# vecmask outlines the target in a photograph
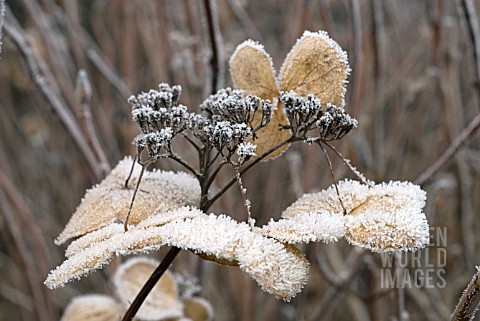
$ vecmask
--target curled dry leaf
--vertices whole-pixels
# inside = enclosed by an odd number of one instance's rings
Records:
[[[163,274],[146,299],[137,313],[138,318],[144,320],[160,320],[179,317],[183,316],[183,305],[179,300],[176,282],[171,274],[168,271]],[[125,307],[129,306],[150,276],[159,264],[159,262],[145,257],[133,258],[120,266],[115,275],[113,280],[117,296]]]
[[[66,308],[60,320],[61,321],[116,321],[120,320],[124,312],[121,306],[111,297],[104,295],[95,294],[93,295],[85,295],[74,298]]]
[[[202,298],[196,297],[191,298],[187,299],[183,302],[184,304],[184,316],[194,321],[209,321],[213,320],[214,315],[212,306],[208,301]]]

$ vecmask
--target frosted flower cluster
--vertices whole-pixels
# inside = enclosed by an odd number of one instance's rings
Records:
[[[97,294],[82,295],[74,298],[66,308],[60,321],[113,321],[120,320],[132,301],[159,263],[155,260],[144,257],[130,259],[121,265],[115,273],[113,280],[116,297]],[[159,321],[163,320],[176,321],[211,321],[214,315],[212,307],[208,301],[195,295],[199,291],[198,287],[191,291],[180,291],[181,288],[189,288],[192,284],[182,282],[189,279],[179,277],[168,270],[154,287],[135,317],[139,321]]]
[[[128,100],[132,107],[132,119],[138,124],[143,133],[136,137],[135,142],[139,151],[146,149],[151,157],[158,155],[164,150],[167,154],[170,150],[172,140],[176,135],[186,130],[191,126],[190,115],[187,111],[186,107],[177,103],[181,93],[181,86],[175,86],[171,87],[167,84],[163,83],[159,85],[159,89],[141,93],[136,96],[131,96]]]
[[[426,194],[420,187],[409,182],[399,182],[395,181],[368,186],[356,181],[346,180],[338,183],[339,196],[333,186],[328,189],[318,193],[306,194],[295,202],[282,213],[282,219],[276,222],[272,220],[262,228],[263,234],[274,238],[286,243],[293,243],[317,241],[331,242],[343,237],[351,244],[377,252],[404,251],[414,251],[427,245],[429,241],[429,228],[425,215],[422,211],[425,204]],[[339,200],[340,195],[347,214],[343,215],[343,207]]]
[[[244,92],[241,90],[234,90],[229,88],[219,90],[216,94],[212,95],[204,101],[200,107],[211,115],[214,121],[227,121],[233,124],[238,124],[242,123],[250,126],[257,112],[261,115],[261,124],[265,124],[269,122],[271,117],[273,107],[270,103],[259,98],[257,96],[249,95],[244,96]]]
[[[244,162],[252,157],[256,156],[255,150],[258,147],[250,142],[245,142],[247,143],[243,143],[239,144],[237,151],[238,156],[238,160],[240,164],[244,163]]]
[[[335,106],[329,103],[323,105],[320,99],[317,99],[314,95],[310,94],[306,96],[299,96],[293,91],[281,93],[280,100],[283,103],[285,112],[294,133],[300,137],[304,137],[308,131],[314,128],[318,129],[318,139],[325,141],[337,140],[343,138],[347,133],[358,125],[358,121],[346,113],[344,109]]]
[[[158,90],[152,90],[130,97],[128,101],[132,106],[132,118],[139,126],[142,133],[135,138],[134,143],[137,147],[138,155],[146,149],[150,158],[155,158],[172,155],[172,141],[179,134],[193,136],[206,146],[214,148],[221,152],[226,159],[230,159],[235,153],[239,145],[246,141],[248,137],[254,137],[256,131],[265,126],[270,121],[273,107],[270,103],[252,95],[244,95],[244,91],[227,88],[219,90],[216,94],[212,95],[203,102],[200,107],[205,114],[189,113],[186,107],[177,103],[181,93],[181,86],[171,86],[161,83]],[[258,125],[252,123],[256,115],[260,115],[261,121]]]

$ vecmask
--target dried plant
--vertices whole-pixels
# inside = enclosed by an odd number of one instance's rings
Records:
[[[285,210],[280,221],[256,228],[246,190],[240,177],[260,161],[270,160],[284,153],[291,143],[300,142],[317,145],[325,152],[323,145],[342,138],[357,125],[357,121],[345,112],[345,88],[350,70],[346,53],[323,31],[316,33],[306,31],[288,54],[276,80],[271,60],[261,45],[249,40],[238,46],[229,62],[235,89],[222,89],[209,97],[199,106],[203,113],[193,113],[179,103],[182,88],[161,83],[157,89],[141,93],[128,99],[132,107],[132,117],[142,132],[133,140],[137,150],[135,159],[123,159],[102,182],[89,191],[56,242],[60,245],[70,238],[81,236],[66,249],[67,260],[50,273],[45,283],[50,288],[55,288],[105,266],[114,255],[147,253],[168,245],[176,249],[162,264],[169,265],[180,249],[190,250],[204,259],[227,265],[238,266],[257,282],[263,290],[287,302],[302,290],[308,279],[309,263],[303,253],[292,244],[306,242],[334,242],[344,237],[353,245],[381,252],[397,250],[416,250],[428,244],[428,225],[422,210],[425,204],[426,193],[411,183],[392,182],[375,185],[371,182],[343,181],[320,193],[305,195]],[[240,186],[248,216],[245,222],[237,222],[228,215],[207,214],[209,209],[236,181]],[[137,279],[128,279],[127,266],[118,271],[117,286],[123,304],[130,302],[140,284]],[[147,170],[147,166],[162,158],[173,159],[189,173],[176,173]],[[198,155],[199,165],[194,165],[184,160],[177,149],[178,141],[186,141]],[[149,319],[146,310],[159,308],[144,293],[136,297],[139,318]],[[223,185],[213,189],[214,180],[226,165],[234,169],[235,175]],[[156,300],[166,304],[175,297],[173,286],[169,286],[170,298]],[[158,274],[149,263],[143,262],[153,274]],[[125,319],[131,319],[135,312],[126,313]]]
[[[158,264],[155,260],[144,257],[131,258],[120,266],[113,277],[116,297],[97,294],[82,295],[74,298],[65,309],[61,321],[78,321],[82,320],[97,321],[116,321],[124,314],[130,303]],[[167,271],[156,285],[134,319],[138,321],[162,320],[179,321],[183,320],[200,321],[209,321],[213,319],[213,311],[209,302],[197,295],[201,288],[197,285],[197,281],[189,277],[173,274]]]

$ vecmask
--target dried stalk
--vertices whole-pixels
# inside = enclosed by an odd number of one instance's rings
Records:
[[[74,116],[58,95],[50,87],[46,80],[46,74],[49,70],[42,70],[40,64],[22,30],[19,30],[6,20],[4,27],[6,35],[10,38],[17,48],[24,59],[29,72],[32,79],[49,106],[58,116],[62,124],[80,149],[82,155],[86,161],[94,175],[99,180],[102,176],[101,169],[80,128]]]
[[[480,271],[477,266],[477,272],[474,274],[472,279],[463,293],[452,315],[451,320],[454,321],[462,321],[473,320],[476,312],[480,305]]]

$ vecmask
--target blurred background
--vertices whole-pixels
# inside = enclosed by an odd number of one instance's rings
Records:
[[[139,130],[131,120],[130,107],[126,100],[130,95],[157,87],[160,82],[182,85],[183,91],[180,101],[192,111],[213,91],[209,21],[216,21],[219,60],[218,87],[232,86],[227,61],[238,44],[249,38],[260,41],[272,57],[276,71],[303,30],[326,30],[348,53],[352,70],[347,91],[346,110],[359,120],[359,126],[334,146],[368,178],[376,181],[401,180],[415,181],[436,161],[479,112],[478,62],[474,57],[471,27],[477,23],[480,1],[414,0],[320,0],[282,1],[220,0],[210,4],[213,19],[208,19],[207,0],[143,1],[6,0],[7,6],[0,65],[0,320],[57,320],[72,297],[87,293],[112,293],[110,278],[118,263],[59,290],[49,291],[42,284],[50,269],[62,262],[64,249],[53,244],[87,189],[101,180],[123,155],[134,155],[132,140]],[[291,303],[280,302],[262,291],[248,276],[236,268],[201,262],[192,253],[182,252],[173,265],[173,270],[193,273],[200,278],[203,288],[202,296],[212,303],[218,320],[384,320],[397,317],[402,296],[409,320],[448,320],[462,292],[480,263],[480,236],[477,220],[480,209],[480,142],[473,129],[466,144],[434,174],[421,184],[429,195],[425,211],[434,232],[441,231],[447,238],[421,253],[418,266],[410,255],[405,255],[406,269],[419,278],[415,271],[428,269],[427,262],[443,270],[444,286],[436,284],[439,275],[432,275],[434,286],[406,286],[403,293],[381,287],[382,259],[380,255],[356,249],[343,241],[332,245],[312,244],[302,248],[312,264],[309,284]],[[283,210],[305,192],[318,191],[332,184],[327,163],[319,147],[296,144],[281,158],[260,164],[243,178],[252,204],[252,213],[259,225],[278,218]],[[240,220],[246,219],[238,187],[233,187],[211,210],[217,213],[227,213]],[[353,176],[340,160],[331,154],[336,179]],[[77,77],[81,69],[86,71],[91,89],[91,99],[81,91]],[[32,77],[32,60],[42,78],[43,83],[35,83]],[[446,264],[440,264],[438,247],[446,250]],[[169,162],[156,164],[163,169],[179,169]],[[151,256],[162,259],[162,251]]]

